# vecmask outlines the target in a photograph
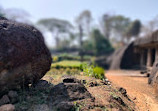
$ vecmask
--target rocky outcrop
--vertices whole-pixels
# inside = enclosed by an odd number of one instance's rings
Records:
[[[15,111],[15,106],[11,104],[7,104],[0,106],[0,111]]]
[[[158,87],[158,61],[157,59],[153,66],[151,72],[150,77],[149,75],[148,83],[152,85],[157,85]]]
[[[112,70],[119,69],[135,69],[140,68],[139,66],[140,62],[139,64],[140,60],[140,56],[139,54],[134,52],[134,49],[133,42],[128,45],[116,50],[110,58],[109,58],[111,63],[110,65],[110,69],[114,69]]]
[[[44,39],[42,35],[37,29],[32,26],[14,22],[3,18],[1,19],[0,17],[0,90],[0,95],[9,89],[12,89],[23,86],[27,86],[29,84],[34,83],[41,79],[50,68],[51,62],[51,55],[44,42]]]
[[[51,104],[52,102],[51,106],[53,109],[54,110],[67,111],[74,110],[75,108],[75,102],[78,101],[78,102],[80,101],[84,102],[82,101],[88,101],[88,103],[90,103],[94,102],[94,97],[91,96],[91,95],[84,85],[80,83],[80,81],[74,78],[69,77],[64,79],[63,78],[63,83],[60,83],[52,88],[50,92],[50,95],[49,100]]]

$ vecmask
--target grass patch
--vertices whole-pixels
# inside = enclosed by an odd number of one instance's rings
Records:
[[[75,68],[79,69],[81,64],[83,64],[79,61],[75,61],[65,60],[64,61],[56,62],[57,63],[52,63],[51,68],[57,68],[55,69],[66,68]]]
[[[104,80],[105,78],[104,73],[104,69],[101,67],[96,66],[96,68],[94,65],[90,65],[85,63],[81,65],[81,69],[82,68],[84,74],[88,76],[95,77],[97,79]]]

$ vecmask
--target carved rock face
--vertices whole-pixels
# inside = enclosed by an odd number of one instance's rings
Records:
[[[148,80],[148,83],[153,85],[157,84],[158,86],[158,60],[156,60],[152,68],[150,76]]]
[[[51,61],[51,55],[44,42],[43,36],[42,35],[38,30],[31,26],[19,23],[18,23],[4,19],[0,19],[0,93],[9,89],[12,89],[17,87],[26,85],[37,81],[44,76],[46,72],[50,69]]]

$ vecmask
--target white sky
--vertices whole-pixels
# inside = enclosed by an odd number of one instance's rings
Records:
[[[156,16],[158,15],[158,0],[0,0],[0,7],[1,5],[4,9],[13,8],[17,8],[22,9],[26,11],[31,15],[31,19],[34,23],[38,20],[42,18],[49,18],[53,17],[67,20],[72,22],[73,23],[75,18],[79,15],[80,12],[87,9],[91,11],[95,22],[99,20],[99,19],[103,14],[108,12],[116,14],[120,14],[130,18],[134,20],[135,19],[139,19],[144,23],[151,20]]]

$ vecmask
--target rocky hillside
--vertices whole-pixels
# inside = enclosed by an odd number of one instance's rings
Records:
[[[136,110],[135,105],[132,101],[128,96],[126,90],[122,88],[117,88],[113,87],[109,81],[107,79],[104,81],[91,77],[85,76],[81,74],[72,75],[58,74],[50,74],[53,72],[49,71],[36,85],[31,86],[27,89],[23,89],[14,91],[11,91],[3,96],[0,100],[0,106],[1,104],[0,111],[3,111],[7,106],[8,110],[6,111],[61,111],[132,111]]]

